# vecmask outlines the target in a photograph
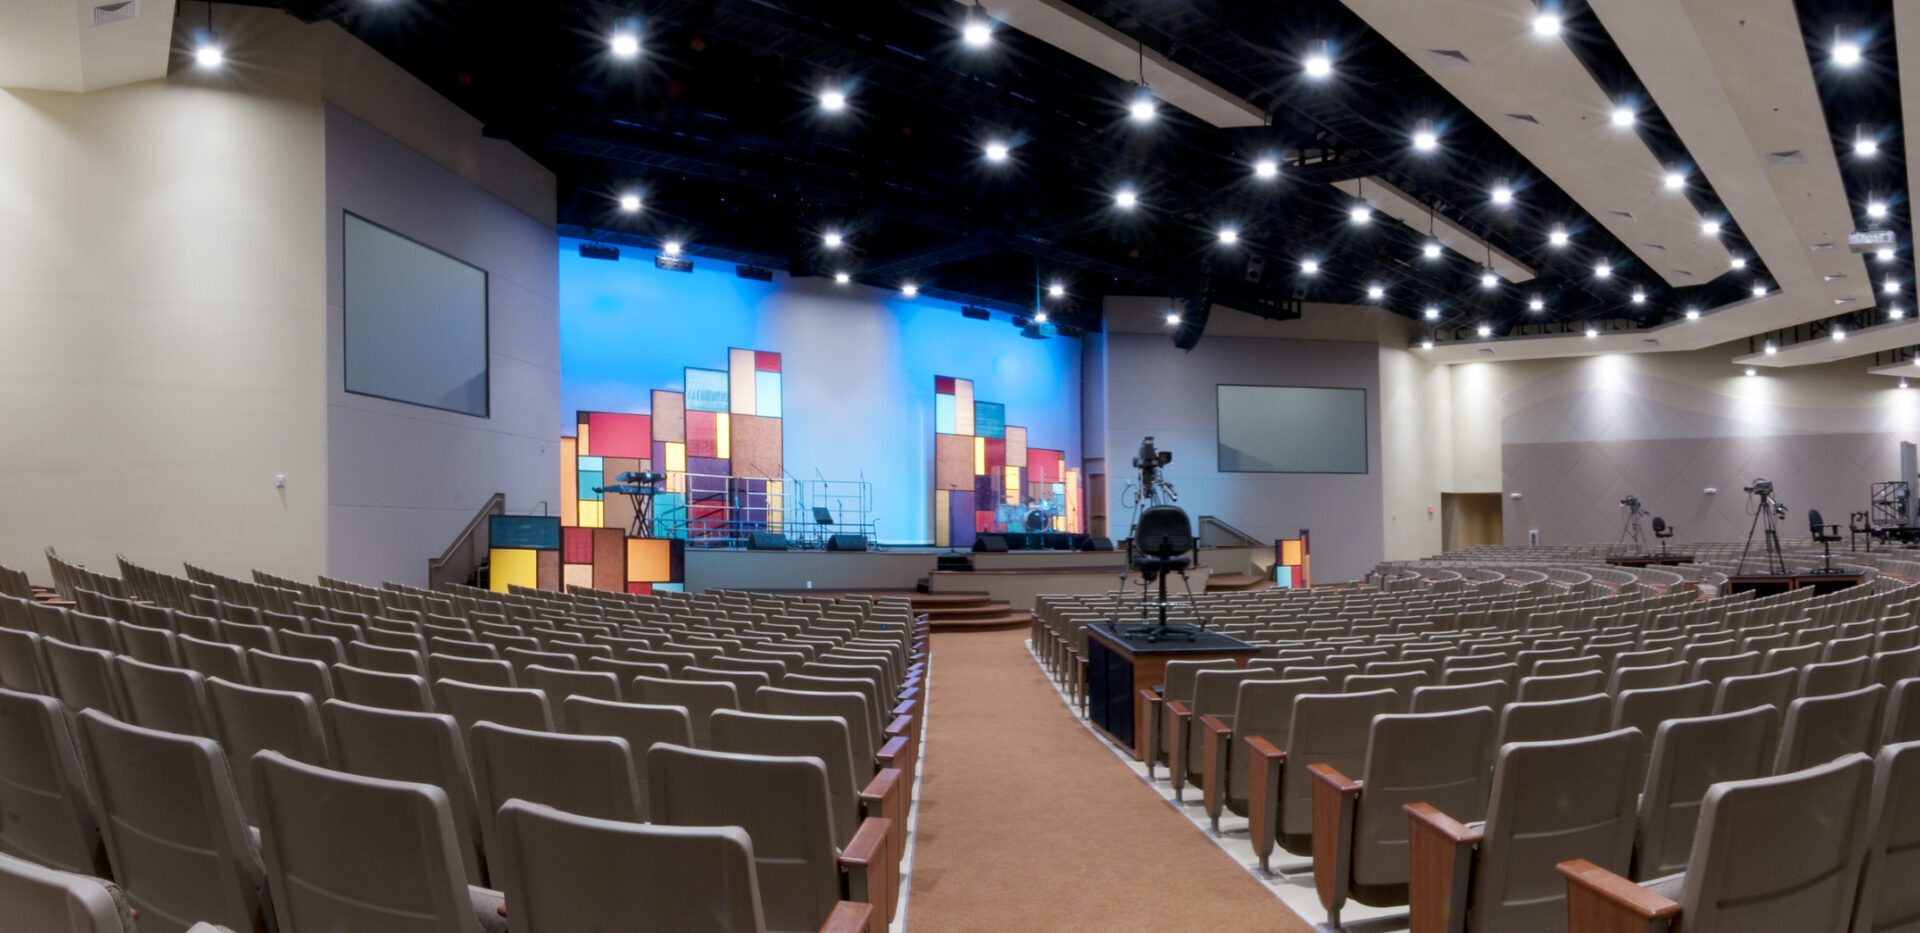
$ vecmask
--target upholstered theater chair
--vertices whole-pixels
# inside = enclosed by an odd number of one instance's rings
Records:
[[[510,905],[513,933],[576,933],[589,930],[618,930],[627,933],[764,933],[768,930],[753,845],[746,831],[736,826],[690,827],[649,825],[595,819],[515,800],[500,808],[497,834],[507,851],[503,888]],[[867,904],[839,900],[817,926],[798,928],[826,933],[863,933],[869,929],[874,908]]]
[[[866,817],[886,818],[891,823],[891,849],[896,858],[904,856],[911,789],[898,769],[882,769],[870,777],[854,769],[848,725],[839,717],[801,717],[758,714],[721,709],[712,713],[710,726],[714,751],[775,756],[818,757],[827,768],[830,796],[834,812],[837,843],[846,847]]]
[[[636,760],[625,739],[611,736],[591,736],[528,730],[481,722],[470,729],[471,767],[484,844],[492,871],[498,873],[498,839],[486,838],[493,826],[483,815],[494,813],[508,800],[518,798],[587,816],[637,822],[645,818],[635,774]]]
[[[1713,784],[1703,801],[1694,845],[1684,872],[1640,886],[1587,858],[1570,859],[1557,866],[1565,880],[1568,933],[1624,933],[1630,931],[1685,933],[1804,933],[1846,930],[1859,895],[1858,884],[1869,837],[1867,822],[1875,764],[1863,754],[1852,754],[1815,767],[1777,776]]]
[[[1176,800],[1182,800],[1186,783],[1203,784],[1208,761],[1204,753],[1205,730],[1201,717],[1225,717],[1230,723],[1236,705],[1240,686],[1249,681],[1279,679],[1276,671],[1260,668],[1236,669],[1202,669],[1195,675],[1193,696],[1189,704],[1174,699],[1166,702],[1165,711],[1169,721],[1165,728],[1166,742],[1169,753],[1169,773]]]
[[[1849,692],[1796,699],[1789,706],[1783,724],[1773,770],[1775,774],[1785,774],[1830,761],[1848,753],[1866,753],[1872,751],[1880,734],[1880,720],[1887,691],[1878,684]]]
[[[21,857],[44,866],[85,875],[109,876],[110,872],[95,813],[95,805],[75,740],[70,712],[55,698],[0,689],[0,813],[7,815],[0,822],[0,853]]]
[[[1513,743],[1551,741],[1594,735],[1607,731],[1612,713],[1612,700],[1602,692],[1586,696],[1557,700],[1511,703],[1502,710],[1496,745],[1503,746]]]
[[[1703,716],[1707,714],[1712,697],[1713,686],[1705,681],[1673,686],[1626,690],[1615,697],[1611,729],[1638,728],[1644,736],[1653,737],[1662,723],[1669,720]],[[1634,788],[1642,787],[1652,749],[1652,742],[1642,743],[1629,779]]]
[[[1294,698],[1287,748],[1280,749],[1257,737],[1248,738],[1250,791],[1249,814],[1255,850],[1265,871],[1275,842],[1290,852],[1302,855],[1310,854],[1313,831],[1313,780],[1308,769],[1313,765],[1324,765],[1343,772],[1359,772],[1364,765],[1369,730],[1375,718],[1390,713],[1397,696],[1391,689],[1357,694],[1307,694]]]
[[[10,855],[0,854],[0,905],[4,905],[4,922],[7,929],[43,933],[135,933],[135,923],[124,893],[113,883],[85,875],[51,869]]]
[[[400,711],[331,700],[321,705],[328,745],[338,766],[345,771],[370,777],[432,785],[447,795],[467,884],[479,886],[487,883],[477,804],[464,744],[455,721],[450,715]]]
[[[413,712],[434,712],[434,707],[431,689],[426,680],[415,674],[393,673],[368,669],[346,664],[336,664],[331,667],[331,674],[337,685],[338,698],[350,703]]]
[[[1191,703],[1197,675],[1201,670],[1215,670],[1235,668],[1236,664],[1231,658],[1201,661],[1170,660],[1165,664],[1164,682],[1159,692],[1149,689],[1141,689],[1138,699],[1145,707],[1145,717],[1148,725],[1147,748],[1147,764],[1149,778],[1153,776],[1156,765],[1170,754],[1170,743],[1167,734],[1168,723],[1164,703],[1168,701]]]
[[[257,751],[272,749],[300,761],[325,767],[332,765],[319,716],[319,704],[306,693],[270,690],[229,683],[217,677],[206,680],[214,736],[231,760],[245,762]],[[251,822],[258,822],[252,782],[236,781],[239,797]]]
[[[851,692],[820,692],[767,687],[756,691],[760,711],[771,715],[836,716],[848,722],[855,761],[870,762],[873,769],[894,768],[902,771],[907,786],[911,786],[916,772],[917,750],[905,727],[899,723],[900,717],[888,725],[882,739],[876,743],[871,722],[871,707],[865,695]]]
[[[1683,869],[1692,847],[1701,802],[1712,784],[1722,781],[1752,779],[1770,774],[1780,715],[1772,707],[1764,705],[1733,713],[1667,720],[1656,728],[1637,812],[1637,831],[1631,877],[1639,881],[1660,877]]]
[[[193,670],[149,664],[123,655],[114,658],[117,676],[122,686],[128,709],[128,722],[148,728],[197,736],[213,737],[204,676]]]
[[[1876,755],[1873,793],[1867,822],[1869,841],[1850,933],[1885,933],[1913,929],[1920,921],[1920,888],[1912,880],[1920,875],[1920,741],[1886,745]]]

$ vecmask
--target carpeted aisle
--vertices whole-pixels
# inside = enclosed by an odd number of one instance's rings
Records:
[[[1311,931],[1304,922],[1147,786],[1069,712],[1025,649],[1026,630],[937,635],[925,744],[908,931],[1209,930]]]

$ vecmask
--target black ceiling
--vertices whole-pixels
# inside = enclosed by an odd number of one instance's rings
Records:
[[[1646,326],[1745,297],[1762,267],[1692,288],[1672,290],[1546,178],[1336,0],[1074,0],[1084,11],[1267,112],[1270,126],[1223,131],[1165,105],[1144,127],[1126,118],[1131,83],[1007,27],[983,50],[959,41],[967,8],[950,0],[674,0],[591,3],[524,0],[252,0],[309,19],[334,19],[558,174],[562,230],[640,244],[680,240],[691,254],[896,287],[911,280],[929,293],[1018,310],[1044,302],[1057,318],[1092,325],[1107,294],[1210,295],[1237,308],[1285,316],[1302,300],[1365,304],[1369,284],[1385,285],[1384,306],[1419,321],[1429,304],[1441,308],[1440,337],[1488,324],[1498,333],[1558,328]],[[1904,178],[1887,0],[1803,3],[1811,55],[1831,38],[1832,8],[1879,32],[1873,54],[1889,72],[1867,91],[1821,82],[1843,167],[1851,167],[1853,123],[1881,127],[1884,158],[1847,179],[1856,197]],[[1481,261],[1448,253],[1435,262],[1419,258],[1425,233],[1385,219],[1360,227],[1347,222],[1350,199],[1327,182],[1380,175],[1541,273],[1533,283],[1480,287]],[[1648,99],[1584,2],[1565,3],[1566,41],[1610,93]],[[1636,127],[1662,162],[1689,161],[1658,111],[1648,103]],[[1299,56],[1317,38],[1332,43],[1338,70],[1324,82],[1304,77]],[[623,21],[639,25],[644,52],[629,62],[608,55],[607,36]],[[1445,130],[1439,152],[1413,152],[1408,133],[1424,117]],[[848,110],[824,114],[815,95],[829,85],[848,89]],[[1686,191],[1709,217],[1720,211],[1711,189],[1695,174]],[[1013,142],[1010,162],[989,165],[980,148],[989,138]],[[1268,153],[1284,160],[1278,180],[1256,180],[1251,163]],[[1516,202],[1500,209],[1487,196],[1496,177],[1513,180]],[[1577,234],[1573,247],[1549,248],[1545,231],[1560,224]],[[1128,185],[1140,193],[1138,210],[1116,210],[1112,193]],[[615,200],[629,190],[644,193],[645,210],[626,215]],[[1058,279],[1070,289],[1065,301],[1042,299],[1044,284]],[[1597,258],[1614,261],[1612,280],[1593,279]],[[1730,219],[1724,233],[1735,252],[1749,252]],[[1223,248],[1215,230],[1235,226],[1241,243]],[[821,233],[844,232],[844,248],[823,249]],[[1302,257],[1323,262],[1319,275],[1301,274]],[[1636,285],[1650,300],[1628,302]],[[1547,310],[1527,311],[1536,294]]]

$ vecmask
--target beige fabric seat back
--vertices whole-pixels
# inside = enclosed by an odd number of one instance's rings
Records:
[[[1656,878],[1684,869],[1691,850],[1700,806],[1710,786],[1717,782],[1762,777],[1770,772],[1780,713],[1763,705],[1732,713],[1667,720],[1657,727],[1637,813],[1638,834],[1630,877],[1640,880]]]
[[[359,641],[353,641],[346,644],[347,663],[362,669],[398,674],[409,674],[425,678],[428,673],[423,653],[413,649],[385,646]]]
[[[429,683],[436,683],[441,680],[449,680],[485,686],[502,687],[517,687],[518,683],[513,667],[504,660],[435,654],[426,656]]]
[[[1920,888],[1912,880],[1920,877],[1920,741],[1886,745],[1876,754],[1874,783],[1867,822],[1869,841],[1850,933],[1882,933],[1913,929],[1920,921]]]
[[[127,702],[128,722],[148,728],[190,735],[213,737],[204,676],[193,670],[149,664],[124,655],[114,658],[115,669]]]
[[[246,762],[258,751],[272,749],[297,760],[322,766],[331,764],[319,715],[318,703],[307,693],[270,690],[231,683],[219,678],[209,678],[206,683],[214,735],[231,760]],[[251,781],[235,781],[240,800],[251,821],[258,822]]]
[[[1588,696],[1603,692],[1608,676],[1597,669],[1579,673],[1543,676],[1529,676],[1521,678],[1515,698],[1520,702],[1534,702],[1571,699]]]
[[[434,708],[431,689],[426,680],[418,675],[378,671],[345,664],[336,664],[330,670],[338,686],[338,698],[350,703],[413,712],[433,712]]]
[[[654,824],[670,826],[739,826],[751,838],[767,927],[780,930],[816,930],[839,899],[840,883],[826,767],[818,758],[780,757],[723,753],[658,744],[648,752],[650,808]]]
[[[1667,664],[1614,669],[1607,682],[1606,693],[1616,697],[1626,690],[1636,690],[1675,686],[1687,681],[1688,663],[1677,661]]]
[[[875,731],[875,743],[884,742],[882,733],[891,718],[889,714],[893,705],[891,692],[881,690],[873,679],[858,677],[832,677],[795,673],[784,679],[783,684],[786,689],[831,692],[856,692],[867,698],[869,706],[869,721]]]
[[[820,692],[764,687],[756,690],[760,711],[769,715],[792,716],[822,716],[837,717],[848,723],[850,744],[857,775],[868,778],[877,766],[875,755],[883,743],[875,743],[874,730],[870,723],[870,707],[863,695],[849,692]]]
[[[1178,701],[1191,706],[1197,685],[1197,678],[1200,671],[1236,669],[1238,665],[1232,659],[1216,659],[1197,661],[1174,660],[1166,662],[1161,696],[1164,701]],[[1153,750],[1156,755],[1165,756],[1170,752],[1165,746]]]
[[[159,666],[178,667],[182,665],[175,642],[175,635],[171,631],[123,622],[115,625],[116,652]]]
[[[1692,662],[1692,679],[1716,682],[1732,676],[1747,676],[1760,672],[1762,657],[1758,651],[1749,651],[1739,654],[1706,658]]]
[[[1891,688],[1883,717],[1880,743],[1884,745],[1920,740],[1920,678],[1909,678],[1898,682]]]
[[[678,678],[685,680],[707,681],[733,684],[742,709],[753,711],[757,688],[765,686],[773,686],[773,681],[767,674],[759,671],[747,671],[691,666],[682,670]],[[714,663],[724,659],[715,659]]]
[[[1855,690],[1865,685],[1870,666],[1870,660],[1864,656],[1845,660],[1810,664],[1801,669],[1797,696],[1802,697],[1826,696]]]
[[[184,665],[203,674],[208,678],[220,678],[233,683],[251,684],[251,676],[246,663],[244,650],[240,647],[200,639],[185,632],[176,636],[175,640]]]
[[[737,688],[731,683],[715,681],[702,681],[637,677],[631,681],[630,698],[636,702],[651,705],[681,706],[687,710],[692,727],[694,746],[703,748],[711,746],[709,719],[713,711],[720,709],[741,709]]]
[[[1233,716],[1234,740],[1229,751],[1229,778],[1226,804],[1234,813],[1245,814],[1250,790],[1250,769],[1246,752],[1248,739],[1258,737],[1283,750],[1287,749],[1291,734],[1294,699],[1300,695],[1329,693],[1333,688],[1326,678],[1287,678],[1276,680],[1248,680],[1238,686]]]
[[[836,845],[845,846],[851,841],[861,822],[860,792],[867,782],[855,771],[846,721],[836,717],[801,717],[758,714],[732,710],[716,710],[711,717],[713,751],[755,755],[817,758],[826,766]]]
[[[260,805],[261,849],[277,920],[282,930],[351,931],[358,933],[477,933],[480,929],[468,893],[449,804],[443,791],[430,785],[366,777],[302,764],[267,750],[254,757],[250,770]]]
[[[1303,694],[1294,699],[1287,751],[1280,784],[1279,838],[1290,851],[1298,851],[1310,841],[1312,829],[1312,780],[1306,769],[1310,764],[1327,764],[1347,774],[1359,773],[1364,765],[1372,722],[1378,716],[1389,714],[1398,697],[1391,689],[1354,694]]]
[[[1886,689],[1876,684],[1845,693],[1800,698],[1789,705],[1774,763],[1774,774],[1784,774],[1827,762],[1846,754],[1872,750],[1879,735],[1881,711],[1885,701]]]
[[[1484,682],[1447,685],[1430,685],[1416,687],[1413,692],[1410,711],[1414,713],[1428,713],[1447,712],[1485,707],[1497,713],[1506,706],[1510,698],[1511,688],[1505,681],[1490,680]]]
[[[45,658],[41,643],[41,636],[34,632],[0,627],[0,688],[45,695],[53,695],[52,681],[45,667]]]
[[[493,830],[492,815],[508,800],[517,798],[586,816],[640,823],[645,817],[635,773],[636,761],[625,740],[618,737],[577,735],[519,729],[483,721],[470,729],[473,780],[485,849],[496,862],[489,866],[497,874],[498,841],[488,836]]]
[[[1515,742],[1555,741],[1598,734],[1606,731],[1612,712],[1612,701],[1604,693],[1553,701],[1511,703],[1503,710],[1496,742],[1500,747]]]
[[[1846,929],[1855,898],[1868,830],[1866,821],[1874,776],[1872,760],[1854,753],[1812,768],[1776,776],[1718,783],[1710,788],[1702,804],[1696,840],[1687,868],[1682,906],[1686,933],[1802,933]]]
[[[1759,705],[1771,705],[1783,715],[1797,688],[1799,673],[1796,669],[1781,669],[1756,674],[1730,676],[1721,680],[1717,688],[1714,707],[1716,713],[1733,712]]]
[[[1404,805],[1424,802],[1463,820],[1478,820],[1489,795],[1489,764],[1498,719],[1490,708],[1477,708],[1443,713],[1380,715],[1373,720],[1361,779],[1364,787],[1356,808],[1351,881],[1367,904],[1407,885],[1409,872],[1409,822]]]
[[[571,670],[535,664],[521,668],[519,678],[527,687],[544,691],[551,706],[562,704],[568,697],[579,696],[611,701],[623,700],[620,682],[616,675],[608,672]]]
[[[1342,688],[1345,693],[1362,693],[1382,689],[1389,690],[1395,694],[1392,713],[1406,713],[1410,708],[1413,691],[1419,687],[1431,683],[1431,677],[1419,671],[1394,674],[1365,674],[1349,677]]]
[[[108,876],[110,872],[95,815],[95,807],[75,741],[69,711],[55,698],[0,689],[0,815],[0,851],[44,866],[86,875]]]
[[[1712,683],[1700,682],[1657,688],[1629,689],[1615,696],[1611,721],[1611,729],[1638,728],[1646,738],[1654,736],[1661,723],[1670,719],[1700,717],[1708,714],[1714,689]],[[1637,789],[1642,786],[1652,748],[1651,740],[1642,743],[1629,776],[1630,784]]]
[[[518,728],[540,731],[552,731],[554,723],[547,698],[543,691],[523,688],[493,687],[448,680],[434,682],[436,708],[453,716],[460,726],[463,735],[468,735],[475,724],[485,721]]]
[[[47,868],[30,861],[0,853],[0,903],[5,905],[6,928],[35,933],[135,933],[135,922],[118,886],[95,877]]]
[[[242,811],[226,755],[213,740],[156,731],[128,725],[94,710],[78,716],[78,729],[85,762],[99,796],[101,828],[114,877],[138,913],[142,933],[177,933],[199,919],[216,922],[241,933],[270,933],[273,929],[261,862]]]
[[[246,657],[252,684],[265,689],[304,693],[312,697],[316,703],[332,698],[334,694],[330,670],[326,664],[316,660],[295,657],[249,648]]]
[[[1627,870],[1633,843],[1635,789],[1626,780],[1642,736],[1634,728],[1580,738],[1508,744],[1500,749],[1481,843],[1477,851],[1469,896],[1468,929],[1474,933],[1530,933],[1566,929],[1565,881],[1553,867],[1560,862],[1581,857],[1619,874]]]
[[[124,704],[118,683],[114,676],[111,652],[67,643],[57,638],[44,637],[41,644],[54,693],[75,713],[85,709],[97,709],[115,718],[125,720]]]
[[[1201,723],[1201,716],[1212,716],[1233,727],[1241,685],[1248,682],[1278,679],[1278,674],[1272,670],[1257,668],[1242,669],[1202,669],[1197,673],[1193,698],[1189,706],[1192,716],[1187,734],[1186,760],[1191,770],[1197,774],[1203,769],[1203,746],[1205,730]]]
[[[625,740],[634,759],[634,771],[643,818],[648,804],[647,774],[644,764],[646,751],[656,744],[692,745],[691,724],[687,710],[681,707],[612,702],[574,695],[563,702],[562,728],[571,734],[620,737]]]
[[[478,812],[465,747],[456,722],[449,715],[389,710],[330,699],[322,708],[328,745],[339,768],[357,775],[436,786],[448,799],[465,876],[469,884],[482,886],[486,879]]]
[[[514,933],[577,933],[581,931],[622,931],[626,933],[759,933],[766,929],[751,838],[738,826],[689,827],[650,825],[594,819],[513,799],[500,808],[497,833],[511,869],[503,873],[501,887],[511,906]]]

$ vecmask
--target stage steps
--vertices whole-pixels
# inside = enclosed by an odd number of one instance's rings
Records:
[[[1255,591],[1267,589],[1273,585],[1272,581],[1261,576],[1249,574],[1214,574],[1209,576],[1206,588],[1206,592]]]
[[[909,595],[914,613],[927,615],[930,628],[935,631],[994,630],[1029,627],[1033,618],[1030,610],[1014,609],[1008,602],[992,600],[987,593],[917,592]]]

